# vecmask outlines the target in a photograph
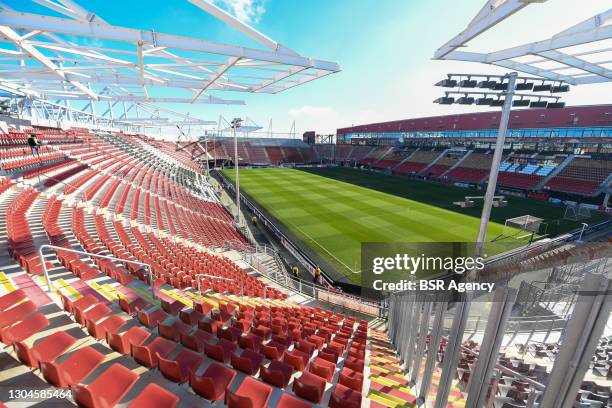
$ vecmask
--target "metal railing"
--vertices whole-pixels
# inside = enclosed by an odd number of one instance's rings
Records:
[[[153,274],[151,266],[148,264],[137,261],[119,258],[111,256],[97,254],[47,244],[43,244],[39,249],[39,256],[44,275],[48,286],[47,290],[50,294],[52,291],[52,286],[45,260],[44,250],[48,249],[55,250],[56,254],[60,251],[84,255],[118,262],[127,263],[143,266],[148,270],[149,274],[150,286],[152,298],[156,299],[154,284]]]

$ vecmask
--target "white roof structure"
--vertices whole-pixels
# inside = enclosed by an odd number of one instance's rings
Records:
[[[543,3],[556,0],[487,0],[485,5],[464,30],[438,49],[434,55],[434,59],[468,61],[486,63],[552,80],[561,80],[572,85],[588,84],[612,81],[612,8],[594,16],[545,39],[509,48],[482,53],[465,51],[470,41],[480,36],[485,36],[486,32],[533,3]],[[580,2],[576,2],[576,7],[580,7]]]
[[[156,109],[152,103],[223,104],[244,104],[244,100],[227,98],[219,95],[222,91],[274,94],[339,71],[339,64],[305,57],[278,43],[227,13],[207,0],[187,0],[192,4],[249,37],[262,47],[253,48],[125,27],[113,26],[97,15],[85,9],[72,0],[23,0],[23,6],[30,2],[46,7],[50,14],[34,14],[11,9],[0,1],[0,90],[16,96],[67,104],[71,101],[87,101],[92,114],[100,115],[100,108],[94,113],[94,106],[100,102],[107,102],[106,114],[113,115],[113,105],[137,104],[141,114]],[[144,122],[142,115],[131,118],[123,111],[113,119],[129,122]],[[145,118],[150,122],[164,122],[159,114]]]

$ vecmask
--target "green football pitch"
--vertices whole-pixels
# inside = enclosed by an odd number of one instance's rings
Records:
[[[303,169],[263,168],[261,169],[240,169],[241,190],[261,207],[279,221],[304,243],[348,278],[355,283],[360,282],[360,250],[362,242],[472,242],[476,239],[482,205],[480,200],[474,207],[462,209],[452,203],[468,196],[482,196],[483,191],[413,180],[370,172],[345,168],[307,168]],[[509,204],[504,208],[493,208],[486,241],[504,242],[504,248],[519,246],[529,240],[529,234],[524,231],[504,231],[504,223],[506,219],[527,214],[542,218],[549,222],[548,232],[554,235],[576,227],[579,223],[562,220],[564,207],[515,197],[507,197]],[[228,170],[224,174],[234,181],[234,171]]]

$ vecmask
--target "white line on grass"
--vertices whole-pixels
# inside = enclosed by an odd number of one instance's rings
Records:
[[[334,258],[334,259],[340,263],[354,274],[360,274],[362,270],[356,271],[347,265],[341,260],[323,246],[317,242],[317,241],[295,224],[292,224],[294,228],[298,229],[300,232],[306,236],[319,247],[322,249]]]

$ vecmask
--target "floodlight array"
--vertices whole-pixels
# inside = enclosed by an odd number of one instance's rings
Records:
[[[435,99],[434,103],[446,105],[456,104],[463,105],[473,105],[498,107],[504,105],[505,95],[508,91],[508,75],[470,74],[448,74],[446,78],[434,84],[444,88],[452,88],[452,91],[445,91],[445,96]],[[555,81],[539,78],[516,76],[514,91],[531,91],[531,93],[513,93],[517,99],[513,100],[512,107],[541,108],[563,108],[565,104],[559,101],[560,97],[554,94],[569,91],[569,86],[562,81]]]

